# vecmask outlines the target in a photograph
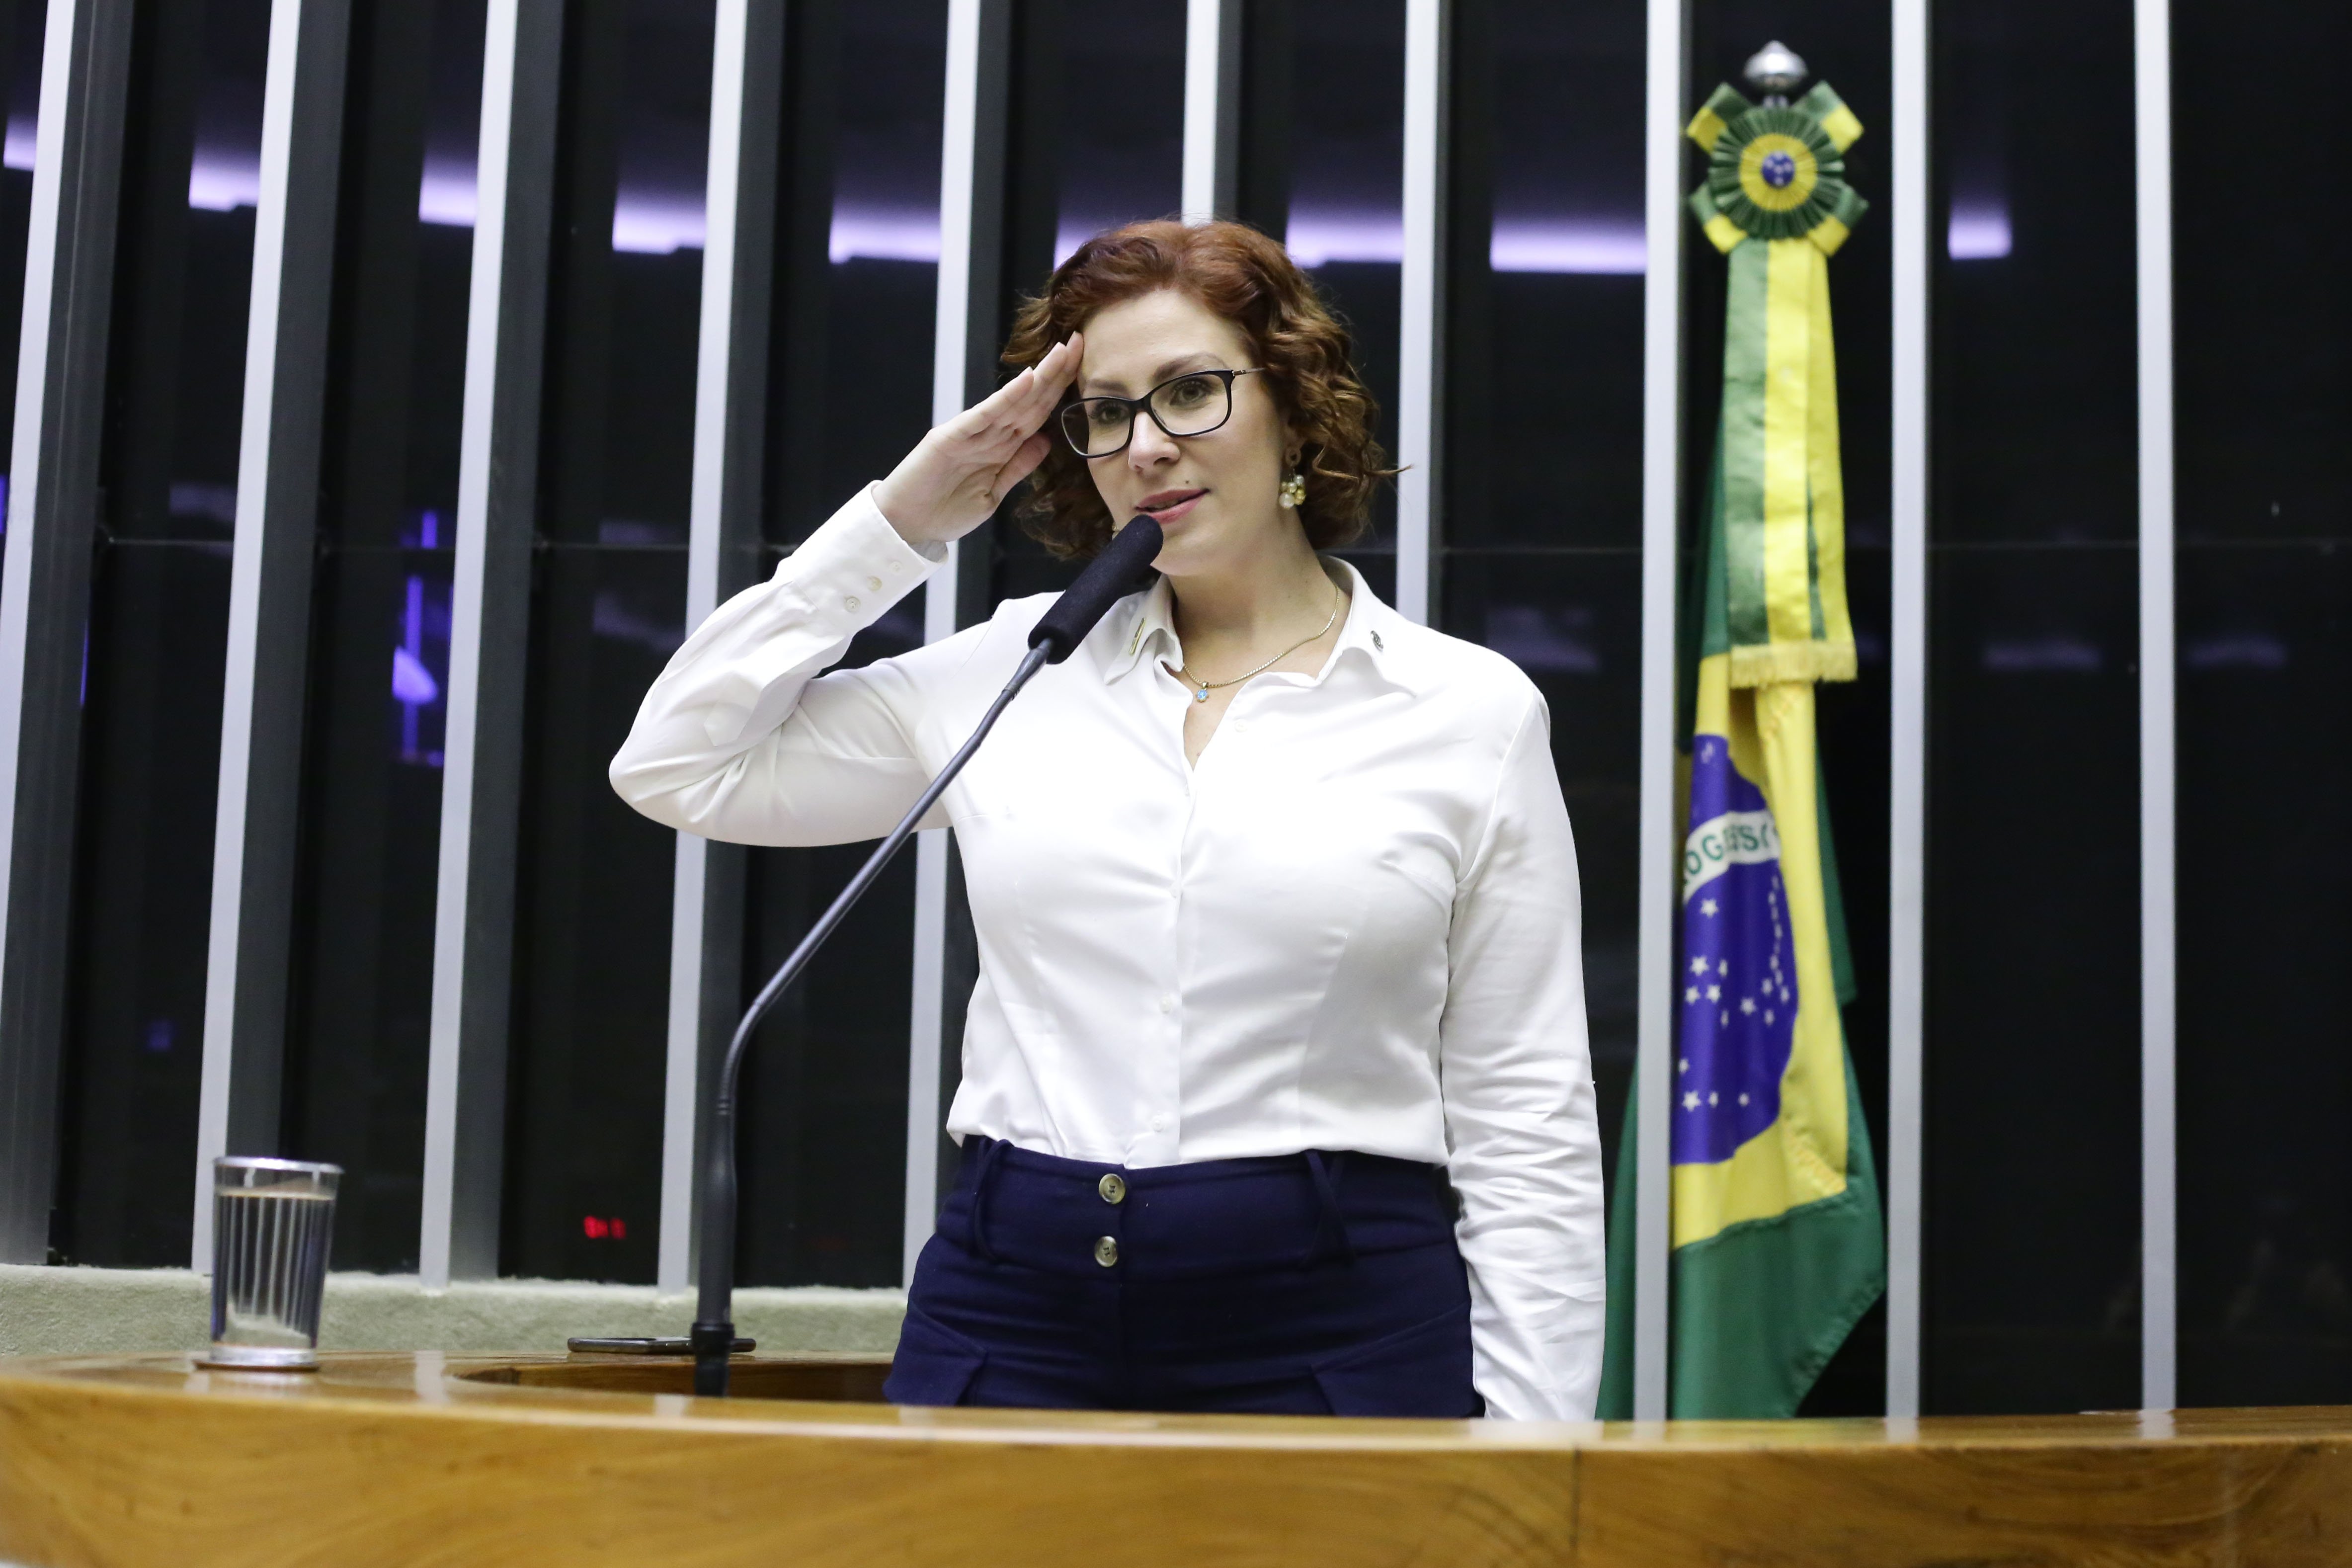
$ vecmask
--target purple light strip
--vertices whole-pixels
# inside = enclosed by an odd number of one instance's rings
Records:
[[[1646,271],[1646,237],[1639,221],[1591,218],[1502,219],[1496,221],[1490,244],[1490,268],[1496,273],[1522,273],[1640,276]]]
[[[1991,203],[1965,206],[1954,205],[1948,228],[1948,253],[1954,261],[2005,258],[2011,254],[2012,236],[2010,216],[2005,205]]]
[[[1504,219],[1497,224],[1490,251],[1490,264],[1496,272],[1639,276],[1645,267],[1644,239],[1638,223],[1598,218]],[[1287,246],[1302,265],[1313,268],[1334,262],[1401,263],[1402,252],[1402,219],[1395,214],[1308,211],[1293,217]],[[835,210],[828,253],[835,264],[858,258],[937,262],[939,246],[937,215],[927,208],[842,207]],[[1056,265],[1104,225],[1073,219],[1056,233]]]
[[[407,576],[404,646],[394,652],[393,690],[402,708],[402,759],[414,761],[417,752],[419,707],[438,692],[425,689],[434,686],[418,656],[421,649],[424,584],[420,575]]]
[[[681,249],[701,250],[707,239],[706,214],[701,193],[633,194],[624,190],[616,200],[611,245],[615,252],[653,255],[671,254]]]
[[[402,761],[438,765],[438,755],[420,755],[418,710],[441,699],[441,687],[423,660],[425,583],[420,574],[406,577],[402,643],[393,651],[391,693],[402,708]],[[439,519],[436,510],[425,510],[419,514],[415,540],[418,548],[437,549]]]
[[[940,255],[940,222],[936,208],[835,208],[832,217],[828,248],[829,260],[837,265],[854,258],[912,261],[937,264]]]
[[[1604,218],[1503,218],[1497,220],[1490,246],[1490,267],[1498,273],[1639,276],[1643,270],[1646,249],[1639,224]],[[1383,211],[1307,210],[1293,216],[1287,245],[1300,265],[1312,268],[1336,262],[1402,263],[1402,217]],[[828,245],[828,260],[878,259],[936,263],[939,258],[939,216],[933,208],[841,207],[834,213]],[[624,195],[615,207],[613,248],[635,254],[667,254],[702,247],[707,231],[703,206],[693,198]],[[247,154],[200,151],[191,169],[189,202],[193,208],[224,212],[256,204],[259,168]],[[471,227],[477,216],[477,173],[471,163],[427,163],[420,185],[418,217],[426,224]],[[1947,230],[1948,253],[1953,260],[2000,259],[2012,254],[2011,216],[2003,204],[1955,206]],[[28,173],[33,164],[35,125],[29,119],[9,121],[0,166]],[[1075,220],[1056,233],[1055,263],[1064,259],[1103,225]]]
[[[1640,225],[1619,218],[1506,218],[1496,221],[1489,250],[1490,267],[1497,273],[1639,276],[1644,270],[1645,247]],[[1402,264],[1402,219],[1394,212],[1305,209],[1293,216],[1287,247],[1301,265],[1312,268],[1334,263]],[[831,263],[872,259],[938,263],[940,244],[938,211],[922,207],[843,206],[834,212],[827,247]],[[667,255],[705,245],[705,212],[698,197],[624,194],[615,208],[612,246],[618,252]],[[471,227],[477,217],[477,175],[471,164],[428,163],[420,184],[419,218],[427,224]],[[191,173],[190,205],[215,212],[252,205],[257,195],[258,166],[240,158],[201,153]],[[1997,258],[2010,254],[2010,224],[2004,208],[1956,209],[1948,240],[1954,259]],[[1056,265],[1109,221],[1071,220],[1056,233]],[[33,125],[18,121],[8,127],[5,166],[30,169]]]
[[[446,226],[473,227],[478,215],[478,170],[472,163],[438,162],[427,157],[420,184],[418,216],[423,223]]]

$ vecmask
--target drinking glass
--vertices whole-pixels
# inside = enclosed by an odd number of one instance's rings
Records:
[[[266,1157],[226,1157],[215,1159],[214,1261],[210,1351],[201,1364],[237,1369],[311,1370],[317,1366],[316,1351],[340,1166]]]

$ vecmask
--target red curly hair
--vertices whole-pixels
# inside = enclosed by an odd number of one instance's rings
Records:
[[[1393,474],[1372,434],[1377,407],[1353,366],[1350,334],[1281,245],[1248,225],[1221,220],[1198,225],[1156,220],[1129,224],[1090,238],[1053,272],[1042,295],[1023,300],[1003,358],[1014,370],[1034,365],[1104,308],[1163,289],[1181,289],[1242,331],[1299,439],[1306,498],[1297,510],[1311,546],[1319,550],[1344,545],[1361,534],[1375,485]],[[1056,438],[1019,510],[1026,529],[1059,557],[1089,557],[1107,544],[1114,527],[1083,458]]]

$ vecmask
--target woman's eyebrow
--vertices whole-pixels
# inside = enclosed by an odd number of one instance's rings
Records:
[[[1189,369],[1223,368],[1222,358],[1215,351],[1202,350],[1178,356],[1162,363],[1151,374],[1150,384],[1155,385]],[[1126,395],[1126,384],[1118,377],[1095,377],[1087,379],[1083,388],[1086,393],[1110,395]]]
[[[1220,356],[1213,351],[1203,350],[1182,355],[1163,363],[1154,373],[1154,384],[1190,369],[1211,368],[1223,368]]]

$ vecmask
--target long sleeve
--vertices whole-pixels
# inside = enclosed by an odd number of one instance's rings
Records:
[[[1458,889],[1449,940],[1450,981],[1441,1025],[1441,1073],[1451,1178],[1463,1201],[1458,1234],[1473,1292],[1474,1379],[1494,1417],[1589,1420],[1595,1405],[1602,1352],[1605,1275],[1601,1155],[1583,994],[1577,865],[1570,826],[1549,754],[1548,714],[1534,697],[1505,756],[1486,835]]]
[[[938,563],[905,542],[876,506],[869,488],[854,498],[778,566],[772,578],[722,604],[682,645],[647,694],[609,773],[614,788],[639,812],[665,825],[726,840],[765,845],[813,845],[856,841],[884,835],[916,800],[929,778],[914,744],[926,682],[970,653],[971,638],[958,638],[864,668],[819,674],[843,656],[852,638],[923,582]]]

